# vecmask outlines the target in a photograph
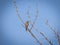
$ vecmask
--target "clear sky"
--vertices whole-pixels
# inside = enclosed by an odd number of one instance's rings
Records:
[[[38,2],[38,8],[39,12],[37,22],[36,20],[35,27],[41,32],[43,32],[46,37],[52,41],[54,45],[58,45],[57,39],[55,38],[52,32],[49,27],[45,24],[46,19],[48,19],[49,23],[52,27],[56,29],[56,31],[58,31],[59,36],[60,34],[60,1],[58,0],[20,0],[15,1],[17,2],[18,10],[19,8],[19,13],[22,18],[24,21],[24,22],[27,21],[28,17],[27,19],[27,13],[28,5],[30,5],[30,10],[29,8],[30,12],[30,15],[29,13],[32,22],[33,22],[35,17],[36,11],[36,1]],[[0,32],[1,35],[0,36],[1,37],[0,40],[1,40],[0,44],[3,45],[34,45],[32,44],[37,45],[39,45],[31,35],[27,32],[26,32],[25,28],[21,26],[22,23],[18,17],[16,13],[16,10],[14,5],[13,0],[0,0],[0,15],[1,21],[0,25],[1,23],[0,30],[1,34]],[[36,33],[36,30],[35,32],[33,27],[32,31],[39,39],[43,44],[44,45],[49,45],[49,43],[40,35]]]

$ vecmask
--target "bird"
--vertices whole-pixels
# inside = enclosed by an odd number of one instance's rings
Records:
[[[28,29],[29,21],[26,21],[25,26],[26,32]]]

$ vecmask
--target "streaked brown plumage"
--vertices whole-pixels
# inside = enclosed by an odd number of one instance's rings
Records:
[[[28,20],[25,24],[26,31],[27,31],[29,23],[29,22]]]

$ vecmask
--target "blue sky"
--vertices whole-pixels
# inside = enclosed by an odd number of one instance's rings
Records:
[[[1,31],[0,35],[1,33],[1,39],[0,37],[1,41],[1,45],[34,45],[32,44],[36,45],[39,45],[31,35],[27,32],[26,32],[25,28],[22,27],[21,24],[22,23],[19,19],[16,13],[16,10],[14,5],[13,0],[0,0],[0,15],[1,21],[0,25],[1,23],[0,30],[1,28],[0,32]],[[60,36],[60,2],[59,4],[60,1],[58,0],[37,0],[38,4],[39,15],[37,21],[36,20],[35,26],[39,31],[44,33],[46,37],[48,37],[51,41],[52,39],[52,41],[54,45],[58,45],[58,43],[56,39],[55,37],[54,39],[54,36],[52,32],[52,30],[51,32],[49,27],[48,29],[48,27],[45,23],[46,19],[48,19],[50,25],[58,31],[58,32]],[[30,14],[29,14],[31,18],[32,23],[34,20],[35,15],[36,11],[36,0],[17,0],[16,3],[17,1],[18,10],[19,8],[19,13],[24,21],[24,22],[27,21],[28,17],[27,19],[27,11],[28,5],[30,5],[30,9],[28,10],[30,10]],[[49,44],[45,39],[44,40],[42,36],[37,34],[34,30],[33,28],[32,31],[39,39],[43,44],[44,45],[49,45]]]

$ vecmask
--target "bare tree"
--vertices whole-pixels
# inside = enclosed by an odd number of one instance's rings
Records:
[[[30,33],[31,36],[35,39],[38,44],[39,42],[39,45],[43,45],[41,41],[39,40],[38,39],[36,35],[35,36],[33,32],[32,34],[32,30],[31,32],[32,28],[40,35],[42,35],[45,40],[51,45],[53,45],[53,42],[49,39],[47,39],[49,38],[45,36],[44,33],[43,33],[39,31],[38,32],[38,28],[37,30],[35,26],[34,26],[36,21],[38,17],[39,12],[38,9],[38,4],[36,2],[36,13],[35,18],[33,22],[31,22],[29,14],[30,14],[29,10],[30,6],[28,6],[27,15],[28,19],[29,20],[25,21],[25,24],[23,20],[24,19],[22,19],[20,14],[19,13],[18,8],[16,4],[16,0],[13,0],[14,4],[14,5],[16,9],[17,16],[18,16],[21,22],[22,23],[24,24],[20,24],[25,28],[26,31]],[[47,19],[46,23],[50,29],[51,29],[58,41],[59,45],[60,45],[60,37],[56,31],[48,24],[48,20]],[[31,28],[28,28],[29,24],[31,25]]]
[[[21,17],[20,17],[20,14],[18,13],[18,8],[16,4],[16,0],[14,0],[14,4],[16,8],[16,11],[19,18],[20,18],[21,21],[25,26],[22,27],[26,28],[26,30],[31,34],[32,37],[36,40],[39,44],[42,45],[42,43],[37,38],[30,30],[25,27],[26,26]],[[28,12],[29,13],[29,12]],[[27,24],[27,23],[26,24]],[[28,26],[28,25],[27,26]]]

